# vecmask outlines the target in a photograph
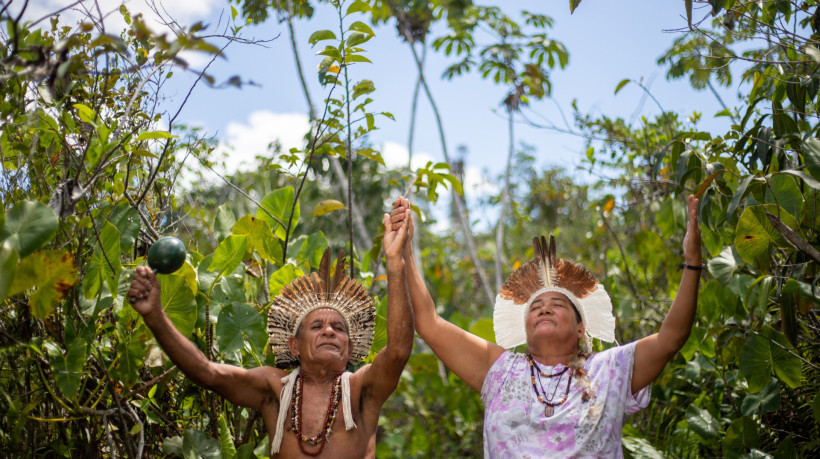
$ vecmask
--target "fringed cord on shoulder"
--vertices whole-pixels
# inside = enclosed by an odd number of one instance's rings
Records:
[[[276,431],[273,439],[271,442],[271,455],[279,453],[283,436],[285,419],[289,410],[289,404],[292,397],[293,389],[295,382],[300,371],[299,366],[287,376],[281,379],[283,385],[279,400],[279,411],[276,426]]]
[[[353,419],[352,413],[350,389],[350,379],[351,373],[347,371],[342,374],[342,379],[341,383],[342,389],[342,395],[343,413],[345,424],[345,430],[351,430],[357,427]]]

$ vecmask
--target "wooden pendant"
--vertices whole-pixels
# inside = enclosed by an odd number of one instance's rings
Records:
[[[545,417],[549,418],[550,417],[554,414],[554,407],[549,405],[546,405],[544,411],[544,413]]]

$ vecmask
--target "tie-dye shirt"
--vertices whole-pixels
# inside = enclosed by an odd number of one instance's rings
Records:
[[[630,392],[635,346],[634,342],[594,354],[587,360],[584,366],[596,396],[588,401],[582,400],[583,390],[573,377],[566,403],[555,407],[551,417],[545,417],[545,405],[539,401],[533,389],[529,364],[525,355],[506,352],[493,364],[484,381],[481,394],[485,407],[484,436],[485,458],[591,457],[623,458],[621,433],[625,415],[632,414],[649,405],[651,384],[634,395]],[[541,386],[549,399],[559,402],[566,391],[568,372],[563,377],[541,378]],[[560,372],[565,367],[560,364],[554,367],[540,365],[542,373],[549,374]]]

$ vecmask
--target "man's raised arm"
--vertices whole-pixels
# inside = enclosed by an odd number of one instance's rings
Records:
[[[636,343],[631,387],[633,395],[650,383],[660,374],[664,367],[685,344],[690,334],[697,309],[698,285],[700,278],[702,262],[701,239],[698,218],[698,200],[693,196],[688,196],[688,217],[687,228],[683,246],[685,266],[678,291],[658,333],[645,337]]]
[[[417,268],[412,251],[412,243],[408,240],[405,250],[407,281],[414,315],[416,331],[448,368],[475,390],[480,391],[489,369],[504,352],[504,348],[472,334],[443,319],[437,314],[434,302]],[[393,220],[394,226],[403,220],[409,211],[410,203],[406,198],[399,198],[394,205]]]
[[[249,370],[229,365],[212,362],[189,340],[182,335],[171,322],[161,306],[161,299],[160,285],[150,268],[142,266],[136,268],[132,284],[125,298],[135,298],[132,307],[141,314],[146,324],[151,330],[163,350],[184,374],[199,386],[212,390],[234,404],[259,409],[274,392],[269,383],[276,375],[276,370],[270,367],[261,367]]]
[[[387,264],[388,302],[387,315],[387,344],[378,354],[364,376],[363,383],[364,389],[380,407],[395,390],[404,367],[412,350],[414,332],[413,325],[413,313],[409,303],[408,290],[405,273],[405,262],[403,258],[406,241],[409,239],[409,230],[412,226],[412,220],[408,211],[405,223],[393,231],[389,214],[384,215],[385,234],[383,243]]]

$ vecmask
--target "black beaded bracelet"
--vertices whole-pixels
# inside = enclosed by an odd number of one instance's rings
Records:
[[[690,265],[684,262],[685,263],[680,263],[678,266],[678,270],[684,269],[684,268],[697,271],[701,271],[706,268],[706,263],[702,263],[701,265]]]

